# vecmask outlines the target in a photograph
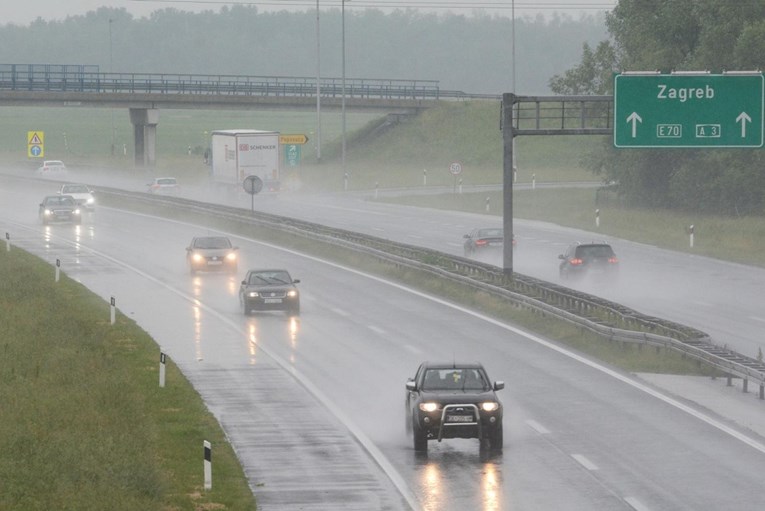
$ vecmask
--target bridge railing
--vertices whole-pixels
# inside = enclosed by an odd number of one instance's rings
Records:
[[[148,73],[121,73],[101,72],[98,66],[78,65],[24,64],[0,64],[0,90],[43,92],[132,93],[234,95],[285,96],[297,96],[316,97],[317,77],[222,75]],[[440,99],[439,82],[435,80],[417,80],[346,78],[326,77],[319,80],[321,97],[339,98],[344,95],[348,98],[412,99]]]

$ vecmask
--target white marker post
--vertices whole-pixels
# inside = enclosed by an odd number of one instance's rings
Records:
[[[348,180],[349,178],[348,173],[345,173],[343,178],[344,180],[344,191],[347,191],[348,189]]]
[[[488,213],[490,212],[490,197],[487,197],[485,201],[485,212]]]
[[[426,186],[427,184],[427,169],[424,169],[423,172],[423,186]]]
[[[211,446],[210,442],[205,440],[204,443],[204,490],[211,490],[212,486],[212,480],[211,457]]]
[[[161,351],[160,353],[159,376],[159,385],[162,389],[165,387],[166,363],[166,357],[165,353]]]
[[[689,236],[690,248],[693,248],[694,246],[694,226],[692,223],[689,228]]]
[[[114,325],[116,321],[116,301],[113,295],[110,299],[110,321],[111,325]]]
[[[10,252],[10,235],[7,231],[5,234],[6,242],[6,251],[9,252]]]
[[[60,278],[60,259],[57,258],[55,264],[55,282],[59,282]]]
[[[599,227],[600,225],[600,211],[601,210],[597,209],[595,211],[595,221],[596,227]]]
[[[375,182],[375,191],[374,195],[375,199],[379,199],[378,198],[379,182]]]
[[[532,190],[535,190],[536,186],[536,175],[534,172],[532,175]]]
[[[458,186],[459,194],[462,195],[463,191],[462,185],[463,181],[462,179],[459,179]]]

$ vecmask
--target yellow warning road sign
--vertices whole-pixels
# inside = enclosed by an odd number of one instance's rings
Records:
[[[44,157],[44,132],[40,131],[28,131],[27,137],[27,141],[28,157],[35,158],[39,158]]]
[[[280,135],[280,143],[286,145],[300,145],[308,143],[308,137],[303,134],[291,134],[289,135]]]

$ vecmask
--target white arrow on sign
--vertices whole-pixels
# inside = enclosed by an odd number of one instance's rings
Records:
[[[741,124],[741,137],[744,138],[746,137],[746,126],[747,122],[751,122],[752,120],[750,116],[745,112],[741,112],[737,118],[736,117],[736,122],[740,122]]]
[[[638,122],[642,123],[642,118],[635,112],[633,112],[629,117],[628,115],[627,121],[628,123],[632,122],[632,138],[636,138],[636,127]]]

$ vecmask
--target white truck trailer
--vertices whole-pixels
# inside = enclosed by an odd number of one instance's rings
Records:
[[[254,175],[263,180],[263,192],[278,192],[280,187],[280,132],[249,129],[230,129],[228,130],[216,130],[211,133],[211,176],[214,183],[220,185],[228,185],[241,188],[246,177]]]

